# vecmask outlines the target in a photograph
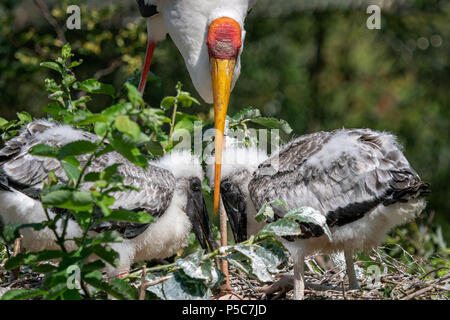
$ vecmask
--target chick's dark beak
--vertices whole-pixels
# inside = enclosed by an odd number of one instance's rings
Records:
[[[245,200],[243,195],[237,186],[232,183],[227,179],[222,182],[220,187],[223,201],[224,205],[232,231],[234,238],[236,243],[239,243],[247,239],[247,224],[246,205]]]
[[[202,248],[206,250],[213,251],[217,249],[217,246],[215,242],[208,214],[201,189],[196,191],[192,190],[189,190],[188,195],[186,212],[191,222],[194,233]]]

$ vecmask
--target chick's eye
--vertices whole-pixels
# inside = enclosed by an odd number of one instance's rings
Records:
[[[222,186],[223,191],[226,192],[230,191],[231,187],[231,183],[227,181],[225,181],[224,183],[223,181],[221,188]]]

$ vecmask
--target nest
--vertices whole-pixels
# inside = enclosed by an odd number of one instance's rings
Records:
[[[371,252],[369,261],[361,260],[355,262],[355,266],[359,271],[358,280],[361,288],[357,290],[349,290],[348,281],[344,265],[336,265],[326,269],[317,262],[317,256],[310,257],[306,262],[308,271],[305,271],[305,299],[312,300],[409,300],[415,299],[422,300],[450,300],[450,271],[438,277],[438,273],[450,269],[446,267],[439,267],[426,271],[427,263],[423,259],[411,256],[403,249],[404,254],[408,256],[408,263],[389,257],[381,248]],[[280,295],[265,295],[259,291],[263,284],[256,280],[250,279],[237,269],[230,269],[230,280],[235,296],[229,299],[250,299],[254,300],[279,299],[293,299],[293,290]],[[276,276],[274,284],[288,274],[292,275],[292,261]]]

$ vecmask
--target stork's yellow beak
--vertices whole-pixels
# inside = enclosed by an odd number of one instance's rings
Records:
[[[221,173],[222,153],[224,142],[224,130],[227,111],[231,90],[233,75],[237,59],[241,45],[241,29],[239,23],[233,19],[227,17],[223,17],[215,20],[210,24],[207,42],[209,52],[213,92],[214,113],[215,127],[215,163],[214,186],[214,212],[217,214],[219,206]]]
[[[224,130],[227,111],[230,96],[233,73],[236,61],[229,59],[222,59],[210,58],[212,82],[213,86],[214,113],[215,123],[215,163],[214,186],[214,213],[218,212],[220,193],[221,170],[222,158],[222,154],[224,139]]]

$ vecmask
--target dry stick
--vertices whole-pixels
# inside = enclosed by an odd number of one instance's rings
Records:
[[[347,300],[345,288],[344,280],[342,280],[341,285],[342,293],[344,301],[345,300]]]
[[[113,61],[112,62],[108,67],[107,67],[96,72],[93,76],[93,78],[98,80],[103,77],[112,73],[123,64],[123,61],[119,60],[121,59],[117,59]],[[77,97],[78,99],[82,97],[87,95],[88,94],[84,91],[80,91],[77,95]]]
[[[121,59],[117,59],[113,61],[112,62],[108,67],[107,67],[96,72],[92,77],[98,80],[103,77],[112,73],[119,67],[122,65],[123,61]]]
[[[219,206],[220,210],[220,224],[221,242],[221,246],[223,247],[227,246],[227,217],[226,212],[223,205],[222,199],[220,198]],[[226,259],[222,259],[222,272],[224,273],[225,277],[225,283],[222,287],[222,290],[227,291],[232,291],[232,290],[229,277],[228,266],[228,262]]]
[[[419,279],[423,279],[427,276],[438,271],[445,269],[450,269],[450,268],[443,266],[430,271],[423,275],[419,277]]]
[[[435,288],[436,284],[442,281],[444,281],[450,278],[450,273],[449,273],[444,276],[440,278],[432,280],[425,282],[428,286],[417,291],[413,291],[415,290],[413,289],[406,291],[407,295],[402,297],[401,300],[408,300],[413,298],[430,290],[434,288]],[[415,283],[417,284],[412,284],[415,285],[419,285],[419,283]]]
[[[144,300],[145,298],[145,287],[144,287],[146,283],[146,265],[144,265],[142,271],[141,280],[141,284],[140,291],[139,300]]]
[[[407,296],[400,299],[401,300],[409,300],[418,296],[419,296],[424,293],[435,288],[434,287],[433,285],[426,287],[411,294]]]
[[[43,14],[45,18],[54,29],[56,33],[58,38],[63,44],[67,43],[67,41],[65,37],[63,29],[59,26],[56,20],[51,14],[49,9],[46,3],[42,0],[34,0],[34,2],[39,8]]]
[[[21,242],[22,236],[18,237],[20,238],[15,239],[14,244],[13,253],[13,257],[16,257],[20,252],[21,246]],[[20,271],[20,266],[12,270],[15,278],[18,278]]]
[[[144,264],[142,271],[141,280],[141,284],[140,291],[139,300],[145,300],[145,293],[147,288],[151,286],[156,285],[167,280],[171,278],[173,276],[166,276],[151,282],[146,282],[146,278],[147,270],[146,266]]]

